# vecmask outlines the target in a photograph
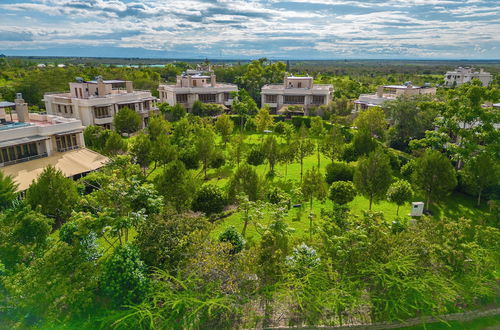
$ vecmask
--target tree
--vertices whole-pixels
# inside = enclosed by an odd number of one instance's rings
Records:
[[[201,101],[197,100],[196,100],[193,104],[191,108],[191,113],[194,114],[192,115],[203,116],[203,104]]]
[[[261,148],[254,148],[248,153],[247,158],[247,163],[250,165],[257,166],[263,164],[265,160],[266,155],[265,154]]]
[[[300,179],[302,183],[303,171],[303,162],[304,158],[313,154],[314,150],[314,144],[307,136],[307,130],[303,124],[299,131],[293,139],[292,144],[295,155],[295,158],[299,161],[300,165]]]
[[[29,205],[34,209],[40,208],[41,213],[56,220],[56,225],[59,226],[68,219],[73,209],[78,203],[80,198],[77,192],[76,185],[73,180],[65,177],[62,172],[52,166],[48,166],[43,171],[38,178],[28,189],[26,195],[26,199]]]
[[[422,156],[416,159],[415,168],[412,177],[415,184],[426,194],[427,208],[430,208],[431,198],[438,199],[448,193],[456,187],[457,181],[455,171],[449,160],[441,153],[435,150],[427,150]]]
[[[308,199],[310,203],[310,211],[312,211],[313,201],[314,198],[321,200],[325,199],[327,192],[327,187],[324,180],[322,175],[318,168],[307,169],[301,187],[301,191],[304,197]]]
[[[354,199],[357,194],[357,192],[353,183],[349,181],[336,181],[331,184],[329,191],[328,198],[334,203],[340,205],[344,205],[350,202]]]
[[[11,206],[12,202],[14,201],[17,196],[17,192],[16,191],[18,186],[13,180],[11,176],[5,175],[3,171],[0,171],[0,210],[6,209]]]
[[[330,129],[324,136],[321,142],[321,150],[325,156],[329,158],[333,163],[335,159],[339,159],[342,156],[345,145],[345,140],[343,135],[339,127],[334,125]]]
[[[316,116],[311,119],[310,135],[314,138],[316,139],[317,159],[317,166],[319,169],[320,165],[320,153],[322,144],[322,140],[326,131],[324,127],[322,118],[318,116]]]
[[[240,133],[233,136],[230,143],[230,154],[232,158],[236,163],[238,169],[241,161],[244,157],[247,146],[245,143],[245,135],[244,135]]]
[[[176,103],[171,109],[171,120],[174,122],[176,122],[183,118],[186,114],[186,111],[183,105],[179,103]]]
[[[215,141],[215,134],[211,127],[205,127],[197,129],[195,136],[194,145],[198,159],[200,159],[203,165],[204,178],[207,179],[207,170],[211,161],[211,160],[214,155],[216,150]]]
[[[243,133],[244,123],[244,118],[249,115],[255,114],[258,110],[257,105],[255,102],[245,89],[241,89],[234,95],[232,107],[236,113],[240,116],[240,129]]]
[[[264,154],[269,164],[269,173],[274,174],[274,169],[275,165],[279,158],[279,146],[277,141],[275,137],[273,136],[268,136],[264,141],[262,148]]]
[[[106,142],[104,146],[103,152],[108,155],[113,156],[114,156],[125,153],[127,150],[128,146],[126,142],[119,134],[113,131],[111,131],[108,136]]]
[[[369,209],[371,210],[373,201],[378,201],[384,198],[392,179],[390,162],[388,156],[380,149],[372,152],[366,157],[359,160],[354,176],[354,184],[359,192],[369,199]]]
[[[354,137],[352,144],[354,150],[355,156],[361,156],[366,155],[373,151],[377,148],[377,142],[368,131],[364,130],[358,130]]]
[[[113,121],[113,125],[116,131],[121,134],[126,133],[128,134],[136,132],[140,128],[142,120],[140,115],[135,111],[127,107],[124,107],[114,116]]]
[[[178,212],[188,209],[191,204],[191,201],[196,190],[196,183],[194,179],[181,161],[177,160],[167,164],[160,175],[156,178],[155,185],[159,193],[164,197],[166,202],[171,204]]]
[[[482,192],[487,188],[499,183],[498,181],[500,170],[499,166],[488,153],[483,152],[474,158],[470,159],[466,164],[464,168],[466,183],[473,188],[478,197],[477,202],[477,206],[480,206]]]
[[[222,115],[218,117],[216,121],[215,126],[216,131],[220,134],[224,143],[224,147],[225,147],[227,142],[229,142],[232,132],[233,134],[234,128],[234,123],[227,114],[223,114]]]
[[[369,132],[370,136],[383,140],[384,135],[387,124],[385,117],[384,111],[379,107],[371,107],[366,110],[360,113],[354,122],[358,129],[358,130],[362,131]]]
[[[388,201],[397,204],[397,217],[399,214],[399,210],[400,206],[404,205],[405,203],[410,201],[413,195],[413,191],[410,183],[405,180],[399,180],[393,183],[392,183],[387,192],[387,197]]]
[[[111,297],[118,307],[124,304],[137,303],[142,301],[149,290],[150,285],[150,281],[147,275],[147,269],[140,257],[139,250],[134,246],[130,244],[126,244],[115,249],[109,259],[104,262],[103,273],[100,282],[102,289],[107,296]]]
[[[326,168],[325,181],[330,185],[336,181],[352,181],[354,174],[354,167],[344,162],[334,162],[327,165]]]
[[[153,142],[155,142],[163,136],[166,136],[170,134],[171,130],[171,124],[161,116],[156,115],[150,117],[148,123],[146,130],[148,134],[149,139]]]
[[[269,112],[269,108],[270,107],[266,106],[260,109],[255,117],[255,120],[257,131],[263,135],[265,130],[269,130],[272,127],[273,123],[273,119],[270,114]]]
[[[222,189],[215,185],[211,184],[203,185],[197,192],[192,203],[192,210],[202,212],[209,216],[218,213],[222,212],[226,204],[226,199],[222,190]]]
[[[255,201],[259,199],[260,195],[261,186],[260,179],[255,169],[251,166],[245,164],[238,168],[234,174],[229,181],[228,188],[228,195],[231,201],[235,201],[236,197],[243,194],[247,196],[250,201]]]
[[[134,139],[131,148],[130,152],[136,164],[140,165],[145,175],[147,169],[152,161],[152,143],[148,135],[141,131]]]

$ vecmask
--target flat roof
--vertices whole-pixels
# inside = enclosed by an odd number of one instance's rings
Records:
[[[4,174],[12,176],[14,181],[18,184],[17,191],[25,191],[38,177],[47,166],[51,165],[62,172],[67,177],[71,177],[80,174],[96,170],[105,165],[110,159],[100,154],[85,148],[60,153],[56,153],[48,157],[41,158],[4,167],[0,169]]]
[[[405,85],[385,85],[382,87],[387,88],[402,89],[406,89],[409,87]],[[414,85],[410,86],[415,89],[423,88],[420,86],[412,86]]]
[[[127,81],[123,80],[103,80],[104,83],[107,84],[124,83]],[[93,81],[85,81],[88,83],[97,84],[97,81],[95,80],[91,80]]]
[[[13,107],[17,104],[14,103],[5,101],[0,101],[0,108]]]
[[[304,77],[290,76],[286,78],[289,79],[313,79],[313,77],[306,76]]]

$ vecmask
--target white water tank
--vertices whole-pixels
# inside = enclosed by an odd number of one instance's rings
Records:
[[[410,216],[415,217],[419,217],[423,215],[424,207],[424,203],[422,202],[412,202],[412,206]]]

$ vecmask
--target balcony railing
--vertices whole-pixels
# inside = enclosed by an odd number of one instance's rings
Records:
[[[64,148],[57,148],[57,151],[60,152],[65,152],[67,151],[79,149],[81,147],[78,145],[74,145],[76,146],[72,146]]]
[[[0,167],[7,166],[11,165],[28,161],[36,159],[43,158],[48,156],[47,153],[42,153],[40,154],[26,157],[1,163],[0,162]]]

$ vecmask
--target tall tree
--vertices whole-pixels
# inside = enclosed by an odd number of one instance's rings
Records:
[[[215,128],[222,138],[222,140],[224,143],[224,147],[226,146],[227,142],[229,142],[232,132],[233,134],[234,128],[234,123],[231,119],[230,117],[225,114],[222,114],[222,115],[218,117],[215,123]]]
[[[369,209],[371,210],[373,201],[378,201],[384,198],[392,179],[389,157],[380,149],[371,152],[367,157],[365,157],[359,160],[354,176],[354,183],[358,191],[367,198],[369,199]]]
[[[264,130],[268,130],[272,127],[273,123],[273,119],[270,114],[269,112],[269,108],[270,107],[266,106],[262,108],[261,108],[255,117],[255,121],[257,129],[257,131],[264,135]]]
[[[80,199],[77,190],[76,185],[73,180],[65,177],[62,172],[51,166],[47,166],[35,182],[28,188],[26,195],[26,199],[33,209],[40,207],[41,213],[56,220],[56,225],[60,225],[69,218],[73,209],[78,203]]]
[[[412,176],[414,183],[426,194],[426,207],[429,208],[431,204],[431,199],[439,199],[448,193],[456,187],[457,181],[455,171],[448,158],[436,150],[427,150],[422,156],[417,159],[416,158],[415,169]]]
[[[329,158],[333,164],[336,158],[337,160],[342,156],[345,146],[345,139],[338,126],[333,125],[330,129],[324,136],[321,142],[321,150],[325,156]]]
[[[262,148],[264,154],[269,164],[269,172],[274,175],[274,171],[275,165],[279,158],[279,146],[277,141],[275,137],[273,136],[267,136],[263,143]]]
[[[113,125],[116,131],[120,133],[126,133],[128,134],[136,132],[140,128],[142,120],[140,115],[135,111],[127,107],[122,108],[124,109],[119,110],[117,114],[113,117]]]
[[[244,126],[244,120],[247,116],[252,115],[258,111],[258,108],[256,103],[248,93],[245,89],[241,89],[234,95],[232,107],[237,114],[239,115],[240,119],[240,131],[243,132]]]
[[[322,118],[318,116],[314,116],[311,120],[310,135],[315,139],[317,152],[317,167],[320,168],[321,163],[320,154],[322,141],[326,132],[326,131],[323,124],[323,120]]]
[[[230,144],[230,153],[232,158],[236,163],[238,169],[239,165],[242,159],[244,159],[247,146],[245,143],[245,135],[241,134],[235,134],[232,138]]]
[[[376,137],[378,139],[383,140],[387,124],[385,117],[384,111],[379,107],[371,107],[365,111],[361,112],[355,120],[354,123],[357,126],[358,130],[368,132],[372,137]]]
[[[212,159],[216,151],[215,138],[215,134],[211,127],[202,127],[197,130],[195,136],[194,140],[194,144],[198,158],[202,161],[203,167],[204,178],[207,179],[207,170]]]
[[[196,190],[197,183],[181,161],[177,160],[167,164],[160,175],[155,178],[155,185],[157,190],[164,198],[166,202],[174,207],[179,212],[183,211],[189,208],[190,206]]]
[[[471,186],[477,195],[477,206],[479,206],[481,202],[481,198],[482,194],[485,189],[494,185],[499,184],[500,167],[488,153],[482,152],[477,156],[468,160],[464,168],[465,178],[466,183]]]
[[[304,158],[313,154],[314,152],[314,144],[308,137],[308,133],[306,128],[303,124],[294,137],[291,144],[295,154],[295,158],[299,161],[300,165],[300,180],[302,183],[303,171],[303,164]]]

